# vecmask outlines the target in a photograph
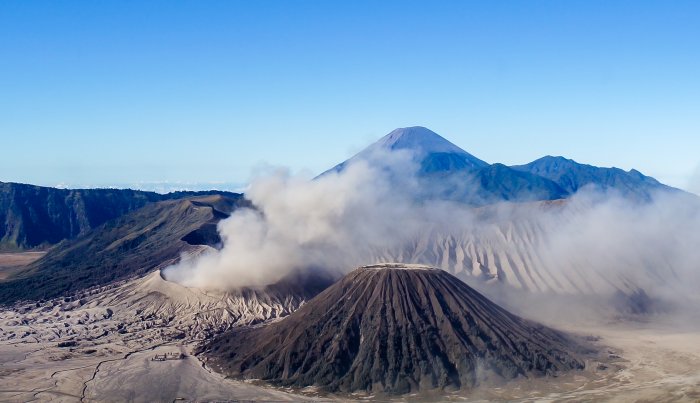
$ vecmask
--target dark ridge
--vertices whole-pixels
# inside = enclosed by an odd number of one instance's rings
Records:
[[[475,206],[483,206],[505,201],[514,202],[526,202],[564,199],[570,194],[553,181],[527,172],[518,171],[499,163],[496,163],[476,170],[460,171],[440,171],[430,172],[418,179],[426,193],[425,198],[437,197],[444,200],[452,200]]]
[[[14,251],[38,249],[46,249],[62,241],[76,238],[109,221],[153,202],[219,194],[233,199],[240,198],[239,194],[215,191],[193,192],[176,192],[165,194],[127,189],[61,189],[24,184],[0,182],[0,251]]]
[[[357,269],[330,287],[285,319],[262,327],[232,330],[215,338],[200,350],[213,368],[235,378],[259,379],[280,386],[299,388],[315,386],[329,392],[399,394],[433,390],[471,389],[486,380],[505,380],[520,377],[555,375],[562,371],[584,368],[584,362],[576,357],[580,347],[562,333],[513,315],[493,303],[455,277],[442,270],[400,265],[384,265]]]
[[[79,290],[145,274],[157,268],[177,261],[190,245],[208,245],[216,242],[211,232],[215,230],[217,222],[238,207],[250,207],[250,203],[240,196],[233,198],[215,195],[156,202],[107,222],[72,240],[64,241],[50,250],[45,256],[26,267],[18,277],[11,277],[0,282],[0,304],[7,304],[22,300],[37,300],[57,297],[70,294]]]
[[[655,193],[659,191],[670,192],[680,192],[679,190],[663,184],[650,176],[646,176],[636,170],[625,171],[619,168],[608,168],[579,163],[573,160],[558,156],[546,156],[527,164],[510,167],[516,170],[533,174],[553,181],[569,193],[572,194],[585,187],[591,186],[603,191],[612,190],[629,199],[645,202],[651,201]]]
[[[181,240],[191,245],[207,245],[220,250],[222,246],[222,241],[217,229],[217,223],[205,223],[200,227],[185,235]]]

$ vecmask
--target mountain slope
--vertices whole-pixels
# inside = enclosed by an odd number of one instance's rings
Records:
[[[153,202],[207,194],[211,192],[177,192],[164,195],[156,193],[126,189],[61,189],[14,183],[0,183],[0,251],[12,251],[48,247],[66,239],[73,239],[108,221]],[[233,197],[232,193],[219,192]]]
[[[402,151],[412,152],[416,160],[420,163],[421,169],[419,173],[438,172],[460,170],[470,170],[484,167],[488,164],[463,150],[434,132],[424,127],[416,126],[415,127],[399,128],[394,130],[349,159],[325,172],[339,172],[353,162],[361,160],[371,160],[375,158],[382,158],[387,152]]]
[[[0,183],[0,249],[11,250],[45,247],[79,235],[127,212],[135,210],[150,202],[161,200],[160,196],[154,193],[129,190],[98,189],[92,190],[68,190],[13,183]]]
[[[646,176],[635,170],[625,171],[618,168],[604,168],[578,163],[573,160],[562,157],[545,156],[528,164],[510,167],[516,170],[533,174],[549,179],[555,182],[571,195],[585,186],[594,186],[604,191],[613,189],[625,197],[632,198],[642,201],[649,201],[653,197],[653,193],[657,191],[672,191],[677,190],[660,183],[656,179]]]
[[[432,131],[423,127],[410,127],[396,129],[344,162],[325,172],[341,172],[352,163],[362,160],[380,166],[387,162],[387,153],[400,152],[409,152],[418,168],[416,172],[395,170],[394,175],[415,176],[418,181],[420,190],[416,197],[422,199],[439,199],[452,200],[474,205],[482,205],[505,201],[519,202],[537,200],[554,200],[568,196],[568,192],[552,181],[537,175],[512,169],[502,164],[490,165],[465,151]]]
[[[265,380],[274,384],[295,387],[317,386],[331,392],[404,393],[436,389],[472,388],[485,378],[510,379],[518,376],[551,375],[564,370],[583,368],[584,364],[571,352],[579,348],[563,334],[513,315],[494,304],[453,276],[441,270],[422,266],[407,266],[400,264],[386,264],[365,267],[355,270],[310,301],[284,320],[262,327],[236,330],[217,337],[203,350],[211,366],[232,376]]]
[[[430,172],[460,169],[460,170],[486,167],[488,164],[465,151],[434,132],[424,127],[416,126],[417,127],[397,128],[359,154],[370,154],[379,150],[408,150],[414,152],[421,161],[422,172]]]
[[[555,200],[568,197],[569,193],[553,182],[545,178],[526,172],[517,171],[502,164],[496,163],[479,169],[465,172],[448,171],[444,172],[432,172],[425,175],[421,178],[422,188],[428,193],[423,197],[457,201],[473,205],[480,206],[506,201],[513,202],[525,202],[543,200]]]
[[[232,210],[241,206],[249,206],[248,202],[239,195],[232,198],[219,195],[214,195],[151,203],[142,208],[107,222],[73,240],[65,241],[51,250],[42,258],[28,266],[18,278],[10,278],[0,283],[0,303],[8,303],[21,299],[42,299],[60,296],[85,288],[144,274],[156,268],[178,260],[182,252],[189,250],[192,245],[204,245],[216,246],[219,242],[216,223],[227,216]]]

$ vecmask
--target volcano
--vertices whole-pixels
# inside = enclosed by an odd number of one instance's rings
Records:
[[[324,172],[320,176],[335,172],[342,172],[353,164],[363,161],[373,166],[385,169],[393,163],[387,156],[393,153],[402,152],[410,155],[416,170],[396,165],[392,171],[393,180],[418,179],[419,189],[414,196],[419,200],[432,199],[449,200],[476,206],[480,206],[505,201],[518,202],[561,199],[568,195],[562,188],[551,180],[523,170],[516,170],[502,164],[490,164],[472,155],[438,134],[424,127],[416,126],[395,129],[349,159]]]
[[[563,333],[523,319],[504,310],[452,275],[442,270],[420,265],[384,264],[357,268],[285,319],[261,327],[237,329],[218,336],[200,350],[214,369],[236,378],[259,379],[279,386],[298,387],[314,386],[328,392],[398,394],[435,390],[471,389],[483,381],[506,380],[521,377],[555,375],[562,371],[584,368],[584,363],[578,356],[579,346]]]
[[[416,126],[414,127],[398,128],[392,131],[351,158],[332,168],[326,172],[339,172],[343,170],[349,165],[359,160],[371,161],[375,157],[384,153],[397,151],[401,150],[411,152],[420,164],[420,174],[424,174],[436,172],[465,171],[482,168],[490,165],[470,154],[436,133],[424,127]]]

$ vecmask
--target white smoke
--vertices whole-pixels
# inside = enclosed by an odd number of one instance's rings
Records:
[[[494,264],[489,250],[500,250],[515,259],[510,265],[517,265],[530,255],[535,265],[522,271],[540,271],[533,276],[536,290],[559,293],[611,293],[623,287],[628,291],[640,288],[666,295],[682,290],[689,295],[700,282],[700,217],[697,199],[686,194],[658,194],[652,203],[638,203],[614,194],[586,189],[565,202],[541,203],[503,203],[487,207],[473,208],[462,204],[416,198],[425,184],[415,179],[418,166],[412,154],[394,151],[375,155],[347,166],[340,172],[330,172],[312,181],[281,170],[255,179],[246,195],[257,209],[240,209],[218,225],[224,248],[169,268],[166,272],[168,279],[190,286],[223,289],[264,286],[275,283],[295,271],[313,268],[340,274],[360,265],[389,261],[430,264],[448,269],[465,277],[481,275],[465,257],[460,263],[454,253],[439,253],[440,248],[454,248],[458,243]],[[519,230],[523,235],[518,239],[514,234]],[[664,287],[673,282],[675,288]]]
[[[258,209],[240,209],[218,225],[224,246],[220,251],[211,252],[194,261],[184,262],[167,270],[167,277],[171,280],[190,286],[227,289],[247,286],[259,287],[275,283],[291,272],[308,268],[319,268],[331,271],[339,271],[368,262],[364,259],[376,249],[391,249],[406,242],[425,222],[427,209],[409,201],[417,186],[411,175],[400,174],[417,170],[412,154],[406,152],[379,153],[349,166],[341,172],[330,172],[312,181],[291,175],[282,169],[253,181],[246,196]]]
[[[700,165],[699,165],[691,176],[687,187],[688,191],[689,191],[697,195],[700,195]]]
[[[568,278],[580,277],[580,284],[588,284],[587,292],[593,294],[603,291],[633,291],[638,288],[661,291],[660,285],[683,284],[675,280],[696,278],[700,254],[694,245],[700,245],[700,219],[697,200],[684,193],[657,193],[650,204],[633,202],[613,192],[605,193],[589,189],[577,193],[559,213],[544,212],[533,218],[545,226],[549,241],[541,249],[544,263],[547,267],[565,273]]]

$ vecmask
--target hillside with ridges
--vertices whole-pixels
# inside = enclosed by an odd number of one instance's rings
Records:
[[[653,178],[645,175],[634,169],[627,171],[617,168],[608,168],[598,167],[586,164],[581,164],[573,160],[561,157],[546,156],[527,164],[510,167],[516,170],[533,174],[550,180],[558,184],[568,193],[572,194],[587,186],[591,186],[603,191],[613,190],[622,196],[640,201],[650,201],[655,192],[664,191],[678,191],[678,190],[665,185]]]
[[[359,268],[331,286],[285,319],[262,327],[235,330],[217,337],[201,350],[212,367],[233,377],[264,380],[275,385],[299,388],[314,386],[329,392],[399,394],[433,390],[471,389],[488,379],[508,380],[521,376],[544,376],[584,367],[584,362],[576,357],[581,348],[564,334],[508,313],[456,278],[442,270],[421,266],[408,266],[401,264],[384,264]]]
[[[62,189],[15,183],[0,182],[0,251],[12,251],[38,249],[45,249],[67,239],[73,239],[113,219],[140,208],[152,202],[210,194],[214,192],[176,192],[165,194],[127,189]],[[237,197],[236,193],[216,192],[231,197]]]
[[[0,303],[9,303],[19,300],[32,300],[50,298],[71,293],[81,289],[145,274],[155,269],[177,261],[182,253],[195,245],[217,246],[220,241],[215,224],[237,208],[250,206],[249,202],[238,195],[233,198],[217,195],[156,202],[107,222],[73,240],[64,241],[52,249],[42,258],[26,267],[21,274],[0,282]]]

